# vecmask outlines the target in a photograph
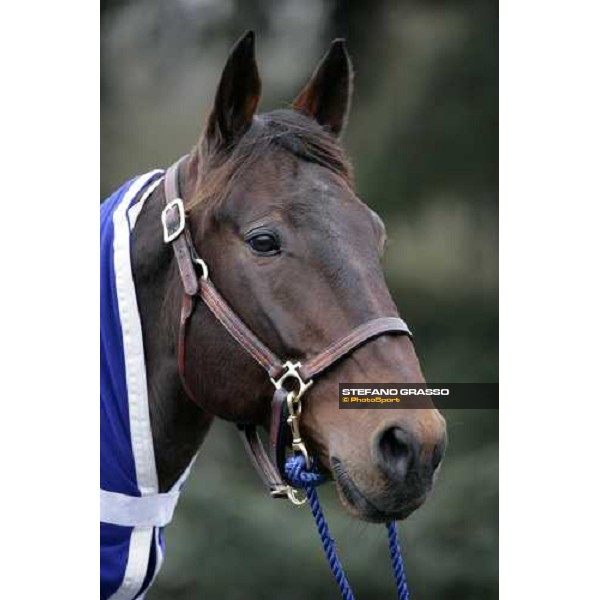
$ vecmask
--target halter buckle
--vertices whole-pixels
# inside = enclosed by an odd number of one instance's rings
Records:
[[[301,362],[292,363],[291,361],[287,361],[283,364],[284,372],[278,379],[270,378],[277,391],[281,389],[285,381],[289,379],[294,379],[298,384],[298,388],[295,392],[295,401],[299,400],[301,397],[312,384],[312,380],[305,382],[298,371],[301,367]]]
[[[165,243],[171,243],[177,239],[185,229],[185,211],[182,199],[180,198],[176,198],[165,206],[161,214],[161,219],[163,227],[163,237]],[[178,221],[173,221],[171,217],[172,212],[177,210]]]

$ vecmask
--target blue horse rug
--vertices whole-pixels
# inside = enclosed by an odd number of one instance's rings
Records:
[[[171,519],[189,468],[168,493],[159,493],[150,418],[142,332],[131,266],[131,234],[144,203],[154,189],[162,182],[163,171],[154,171],[129,181],[102,203],[100,210],[100,240],[101,244],[100,267],[100,433],[101,445],[100,468],[100,595],[102,600],[126,600],[142,598],[161,567],[165,549],[163,530]]]

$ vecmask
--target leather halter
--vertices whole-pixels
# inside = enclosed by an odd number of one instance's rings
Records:
[[[286,452],[290,440],[287,426],[290,422],[288,397],[290,392],[285,385],[291,379],[296,385],[296,399],[304,394],[316,378],[338,361],[366,342],[384,334],[403,334],[413,337],[405,322],[397,317],[384,317],[372,319],[352,330],[349,334],[333,343],[320,353],[301,363],[281,360],[247,327],[216,289],[209,278],[207,265],[197,254],[185,217],[185,207],[179,191],[179,167],[185,156],[168,169],[165,176],[165,187],[166,205],[162,214],[164,241],[170,244],[173,248],[183,286],[183,293],[178,336],[178,366],[180,378],[185,391],[192,401],[201,406],[186,382],[185,369],[186,333],[196,299],[200,298],[226,330],[266,372],[275,387],[271,408],[270,441],[270,456],[266,451],[258,434],[256,424],[238,424],[249,458],[273,497],[289,497],[289,486],[286,482],[284,467]]]

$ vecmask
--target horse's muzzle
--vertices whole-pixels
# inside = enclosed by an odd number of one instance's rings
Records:
[[[376,475],[372,477],[360,477],[360,481],[371,480],[374,485],[359,485],[350,472],[339,458],[332,457],[331,466],[344,503],[351,513],[364,521],[381,522],[404,519],[423,504],[432,486],[446,448],[446,436],[431,448],[423,450],[415,438],[407,429],[394,425],[385,428],[375,436],[372,452]]]

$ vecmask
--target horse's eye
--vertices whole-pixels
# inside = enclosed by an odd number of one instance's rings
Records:
[[[247,238],[246,241],[255,253],[265,255],[272,255],[277,254],[280,250],[280,244],[278,238],[273,233],[262,231],[260,232],[256,232]]]

